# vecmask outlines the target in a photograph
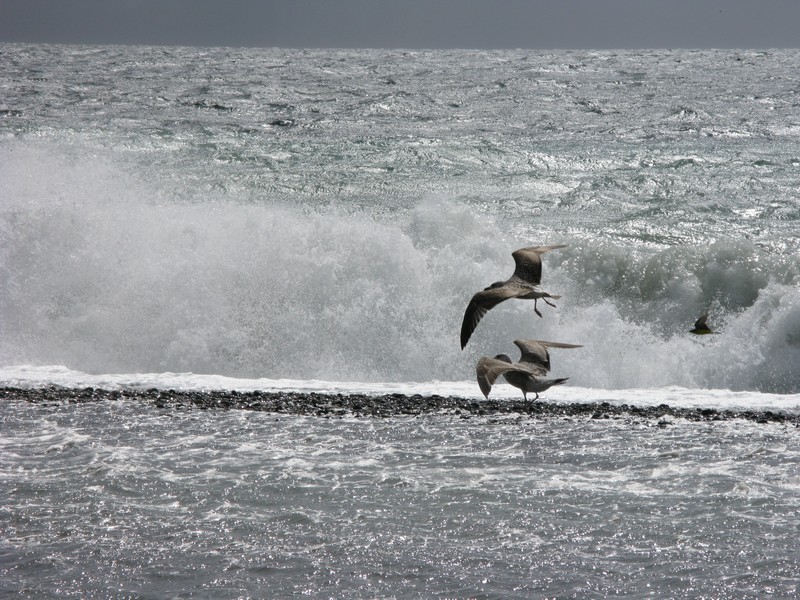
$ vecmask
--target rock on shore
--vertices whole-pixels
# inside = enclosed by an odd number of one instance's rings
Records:
[[[576,418],[653,420],[660,426],[668,426],[672,419],[685,419],[691,421],[717,421],[735,419],[745,419],[760,423],[784,423],[800,426],[800,414],[769,411],[725,410],[706,408],[677,408],[665,404],[654,406],[619,405],[607,403],[550,403],[545,401],[499,400],[479,400],[450,396],[432,396],[395,394],[381,395],[285,392],[189,391],[154,389],[107,390],[94,388],[66,388],[55,386],[36,388],[0,388],[0,401],[19,400],[43,404],[79,403],[123,400],[144,402],[163,409],[251,410],[282,414],[328,417],[382,418],[403,416],[450,415],[466,418],[475,416],[533,418]]]

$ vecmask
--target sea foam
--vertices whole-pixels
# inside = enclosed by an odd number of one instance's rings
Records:
[[[522,337],[584,344],[579,350],[553,352],[554,375],[569,376],[575,385],[606,388],[678,386],[790,392],[800,390],[800,300],[797,259],[768,254],[751,242],[736,240],[668,248],[628,245],[586,234],[563,234],[542,222],[524,232],[479,210],[441,196],[421,198],[403,210],[294,206],[284,203],[219,202],[212,196],[177,200],[167,181],[145,181],[114,161],[85,155],[68,144],[63,154],[50,147],[5,150],[1,176],[7,181],[8,199],[0,210],[3,285],[0,296],[3,317],[0,359],[6,364],[59,364],[90,373],[189,372],[235,376],[344,381],[418,381],[471,379],[478,356],[514,351],[511,341]],[[561,242],[570,247],[545,254],[542,289],[563,296],[556,309],[541,305],[542,319],[535,316],[530,302],[510,301],[489,312],[462,353],[457,337],[464,308],[473,293],[513,272],[512,250],[526,245]],[[719,335],[698,339],[687,333],[695,319],[706,310]]]

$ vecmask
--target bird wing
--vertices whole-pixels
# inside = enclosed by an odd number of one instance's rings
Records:
[[[537,366],[537,370],[541,371],[540,375],[545,375],[550,369],[550,360],[549,353],[546,347],[537,340],[515,340],[514,343],[520,350],[521,356],[518,362]]]
[[[542,268],[541,255],[551,250],[566,247],[566,245],[562,244],[561,245],[541,246],[535,246],[516,250],[512,254],[516,264],[514,276],[532,284],[537,285],[541,283]]]
[[[533,370],[524,365],[518,364],[510,364],[502,360],[486,357],[482,357],[478,362],[476,368],[477,381],[482,392],[487,399],[493,385],[498,377],[508,372],[517,372],[531,375],[535,375]]]
[[[531,292],[531,288],[522,284],[508,283],[501,286],[487,288],[475,294],[470,301],[466,309],[463,320],[461,331],[461,346],[463,350],[472,334],[480,321],[487,312],[498,304],[508,299],[521,296]]]
[[[528,365],[535,365],[545,370],[538,375],[544,375],[551,368],[548,348],[578,348],[583,346],[581,345],[540,340],[524,339],[520,340],[515,340],[514,344],[520,349],[521,355],[519,362]]]

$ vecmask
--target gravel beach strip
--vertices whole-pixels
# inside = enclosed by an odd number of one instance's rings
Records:
[[[185,391],[181,390],[145,389],[108,390],[93,388],[68,388],[49,386],[34,388],[0,387],[0,401],[19,400],[46,405],[128,400],[143,402],[165,409],[247,410],[289,415],[374,418],[421,416],[426,415],[451,415],[463,418],[480,417],[623,419],[652,420],[663,426],[669,425],[671,419],[682,419],[698,422],[744,419],[760,423],[781,423],[800,426],[800,414],[771,411],[741,410],[721,410],[710,408],[680,408],[663,404],[656,406],[641,406],[603,402],[585,403],[553,403],[545,401],[499,400],[478,400],[451,396],[390,394],[383,395],[289,392]]]

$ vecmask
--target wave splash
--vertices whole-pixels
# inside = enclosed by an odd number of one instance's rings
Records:
[[[582,350],[554,353],[554,375],[569,376],[576,386],[609,388],[678,386],[788,392],[800,391],[800,264],[796,258],[764,254],[756,245],[739,240],[661,249],[622,244],[578,232],[560,236],[557,221],[519,236],[523,228],[446,198],[429,198],[401,211],[389,211],[377,201],[374,210],[351,211],[213,201],[176,202],[158,185],[141,182],[109,162],[73,160],[33,150],[7,153],[0,174],[9,192],[0,212],[0,309],[2,313],[0,359],[3,363],[61,364],[87,372],[189,372],[251,377],[361,381],[471,380],[478,356],[513,351],[512,339],[528,337],[585,344]],[[465,306],[473,292],[510,274],[514,266],[509,252],[524,245],[562,242],[571,246],[546,256],[543,288],[564,297],[539,320],[527,302],[509,302],[488,313],[464,352],[459,349],[458,333]],[[719,335],[695,338],[687,333],[697,316],[708,309]]]

